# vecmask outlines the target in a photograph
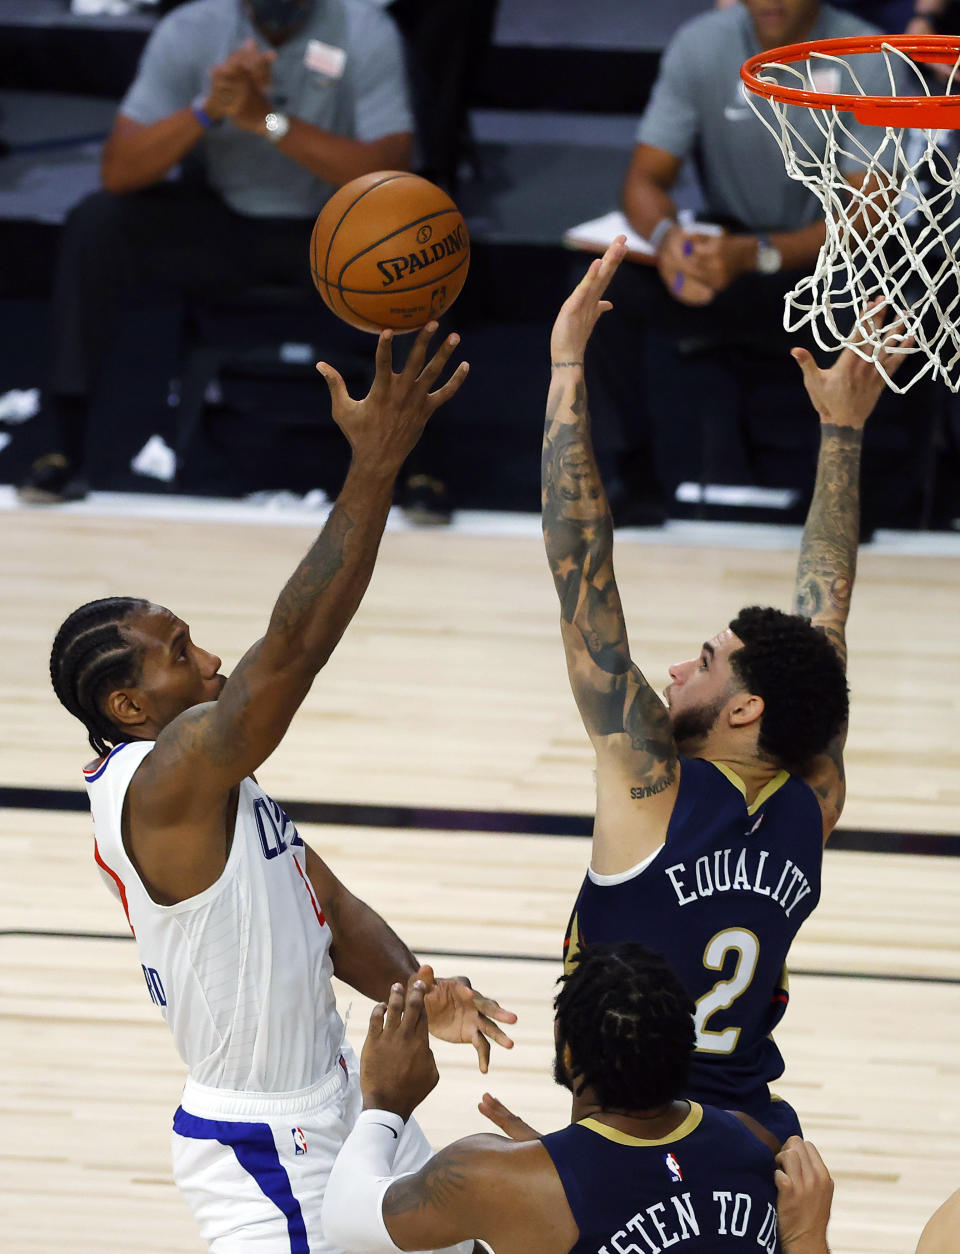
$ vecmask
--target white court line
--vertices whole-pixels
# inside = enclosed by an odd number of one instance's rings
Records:
[[[113,517],[272,526],[298,526],[320,530],[329,512],[329,504],[313,510],[294,505],[273,507],[225,498],[211,498],[164,494],[93,492],[83,501],[55,506],[28,506],[20,503],[12,486],[0,485],[0,512],[51,510],[74,517]],[[623,528],[616,531],[616,543],[685,547],[721,547],[770,550],[798,548],[801,536],[800,526],[714,521],[672,520],[661,528]],[[392,508],[386,525],[389,531],[428,530],[443,534],[541,539],[540,515],[533,513],[469,510],[455,511],[450,527],[423,528],[407,521],[399,507]],[[867,548],[869,552],[918,556],[960,556],[960,533],[879,530]]]

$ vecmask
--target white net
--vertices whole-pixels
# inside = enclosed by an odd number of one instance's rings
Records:
[[[791,332],[807,324],[818,344],[829,351],[848,345],[876,366],[893,389],[902,393],[922,378],[941,379],[956,393],[960,388],[960,130],[912,130],[901,126],[865,126],[837,107],[810,107],[752,95],[746,99],[782,149],[788,175],[808,187],[823,204],[827,233],[813,272],[801,280],[785,300],[784,327]],[[845,89],[867,96],[857,72],[864,56],[841,57],[813,51],[805,63],[766,63],[756,73],[761,82],[823,93],[825,83],[843,81]],[[924,71],[900,49],[886,42],[869,60],[883,57],[891,97],[933,94]],[[880,361],[882,349],[912,356],[892,380]],[[936,83],[945,95],[952,92],[960,61],[958,57],[945,83]],[[903,337],[891,341],[891,329]]]

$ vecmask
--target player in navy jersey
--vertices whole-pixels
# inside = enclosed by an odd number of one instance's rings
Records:
[[[560,310],[551,338],[552,370],[543,443],[543,534],[561,606],[561,628],[571,686],[597,758],[597,806],[590,866],[572,914],[566,940],[567,957],[598,941],[636,940],[666,954],[696,1003],[697,1048],[687,1093],[698,1100],[748,1111],[782,1139],[800,1131],[795,1111],[770,1096],[768,1083],[783,1073],[783,1061],[770,1035],[788,1001],[784,963],[794,935],[818,902],[823,844],[839,818],[844,798],[843,748],[847,716],[844,628],[850,606],[858,540],[859,460],[864,425],[884,386],[877,369],[846,348],[829,371],[821,371],[803,348],[793,351],[822,427],[816,485],[803,537],[796,584],[795,613],[749,606],[702,644],[696,657],[670,667],[664,704],[631,657],[613,566],[613,523],[591,445],[583,359],[597,317],[611,306],[602,297],[626,250],[622,237],[596,262]],[[887,343],[882,360],[888,371],[898,364]]]
[[[360,1066],[365,1111],[342,1149],[330,1177],[322,1216],[326,1238],[356,1254],[382,1254],[450,1244],[473,1232],[500,1254],[657,1254],[671,1246],[688,1254],[761,1253],[826,1254],[826,1228],[832,1184],[814,1148],[796,1139],[775,1159],[770,1134],[748,1117],[681,1099],[694,1044],[693,1003],[666,961],[637,944],[592,945],[579,956],[555,1001],[555,1079],[572,1093],[571,1124],[542,1138],[487,1095],[479,1108],[509,1134],[471,1136],[447,1146],[414,1174],[402,1176],[395,1163],[396,1134],[438,1080],[422,1014],[423,985],[394,986],[388,1004],[374,1008]]]

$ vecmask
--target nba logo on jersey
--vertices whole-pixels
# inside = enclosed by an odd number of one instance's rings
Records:
[[[307,1144],[305,1136],[301,1128],[294,1128],[291,1130],[293,1138],[295,1150],[295,1154],[299,1156],[307,1153]]]
[[[683,1175],[678,1161],[673,1153],[667,1153],[663,1159],[670,1175],[672,1182],[679,1183],[683,1181]]]

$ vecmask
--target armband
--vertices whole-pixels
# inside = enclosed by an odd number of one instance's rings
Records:
[[[321,1226],[326,1241],[353,1254],[395,1254],[399,1249],[388,1234],[382,1213],[383,1198],[392,1183],[401,1176],[392,1175],[394,1160],[405,1123],[396,1113],[380,1110],[363,1111],[339,1152],[327,1182],[321,1213]]]

